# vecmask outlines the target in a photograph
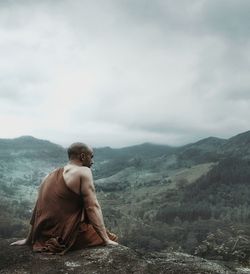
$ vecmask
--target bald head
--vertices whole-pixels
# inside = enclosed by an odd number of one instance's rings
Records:
[[[88,153],[92,152],[92,149],[87,145],[83,143],[77,142],[72,144],[71,144],[68,149],[68,151],[67,149],[69,159],[74,159],[78,158],[81,153]]]

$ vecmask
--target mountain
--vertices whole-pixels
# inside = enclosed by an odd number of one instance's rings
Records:
[[[37,158],[44,159],[45,156],[47,159],[59,161],[58,160],[62,155],[65,159],[65,149],[58,145],[50,142],[46,140],[42,140],[35,138],[31,136],[22,136],[22,137],[11,139],[0,139],[0,149],[1,153],[0,155],[0,159],[8,160],[12,160],[14,157],[18,156],[24,158]]]
[[[109,183],[120,182],[123,188],[129,185],[127,180],[133,180],[140,184],[152,184],[153,181],[158,182],[171,179],[171,175],[181,170],[187,168],[197,165],[209,163],[215,163],[230,156],[248,157],[250,150],[248,143],[250,140],[250,132],[245,132],[227,140],[214,137],[209,137],[194,143],[179,147],[173,147],[166,145],[161,145],[148,143],[127,147],[114,149],[109,147],[97,148],[94,149],[95,154],[94,176],[98,183]],[[7,183],[6,190],[15,185],[26,185],[28,188],[39,184],[42,178],[50,171],[59,166],[64,165],[67,161],[67,154],[65,148],[45,140],[37,139],[31,136],[23,136],[15,139],[0,139],[0,180]],[[205,173],[209,169],[204,169]]]
[[[191,165],[209,162],[215,162],[231,155],[248,157],[250,150],[250,131],[235,136],[229,139],[224,139],[213,137],[209,137],[187,145],[179,147],[173,147],[166,145],[161,145],[148,143],[127,147],[114,149],[109,147],[97,148],[94,149],[95,155],[95,168],[94,172],[97,178],[102,178],[110,176],[122,170],[126,167],[130,167],[136,165],[147,169],[157,171],[168,168],[186,167]],[[22,159],[22,163],[28,161],[33,161],[33,167],[35,163],[42,162],[42,165],[53,168],[57,165],[63,165],[67,160],[67,154],[65,148],[45,140],[37,139],[31,136],[23,136],[15,139],[0,139],[0,163],[3,164],[3,161],[18,168],[19,159]],[[26,167],[22,166],[26,173],[28,165]]]
[[[250,251],[248,247],[250,243],[250,195],[249,150],[250,132],[245,132],[228,139],[222,139],[214,137],[209,137],[188,145],[177,147],[147,143],[128,147],[114,149],[109,147],[95,148],[94,167],[94,176],[98,199],[100,201],[107,226],[120,236],[121,243],[130,247],[148,252],[176,250],[213,258],[227,260],[242,260],[247,261],[250,257]],[[67,162],[67,154],[65,148],[44,140],[40,140],[30,136],[26,136],[14,139],[0,139],[0,234],[2,238],[21,237],[27,229],[29,219],[39,185],[43,176],[56,167],[63,165]]]
[[[109,159],[110,158],[116,158],[120,156],[126,157],[128,158],[133,157],[137,155],[141,157],[155,157],[160,156],[164,153],[168,153],[176,150],[172,147],[167,145],[163,145],[148,143],[143,143],[143,144],[126,147],[121,148],[113,149],[109,147],[99,148],[96,149],[98,159],[103,160],[107,159],[107,155]]]
[[[15,215],[19,218],[23,218],[30,215],[30,211],[37,193],[37,188],[40,184],[43,177],[57,166],[64,165],[67,159],[64,147],[62,147],[45,140],[37,139],[31,136],[23,136],[15,139],[0,139],[0,194],[1,198],[0,209],[3,215],[1,216],[11,216]],[[12,220],[14,227],[16,222],[17,221]],[[24,206],[26,210],[19,210]],[[4,229],[4,234],[6,234],[8,230]],[[18,225],[16,228],[18,232]]]
[[[191,144],[189,144],[185,147],[194,147],[199,148],[205,151],[214,151],[215,149],[219,149],[228,141],[225,139],[223,139],[215,137],[209,137],[204,139],[203,139]]]
[[[30,136],[22,136],[17,138],[11,139],[0,139],[0,147],[1,149],[8,148],[17,148],[21,149],[26,148],[32,148],[36,147],[39,148],[52,147],[56,147],[54,146],[61,147],[58,145],[56,145],[46,140],[37,139],[37,138]]]
[[[227,141],[222,147],[223,152],[227,155],[242,157],[250,159],[250,131],[248,131],[243,133],[242,133],[232,137],[227,140]]]
[[[95,163],[95,167],[94,174],[96,179],[107,177],[115,174],[123,170],[128,167],[134,166],[141,167],[143,166],[147,169],[153,169],[157,166],[159,161],[165,156],[169,156],[173,154],[176,150],[176,148],[165,145],[161,145],[148,143],[144,143],[144,144],[127,147],[117,149],[113,149],[109,147],[101,148],[94,149],[95,155],[94,159]]]

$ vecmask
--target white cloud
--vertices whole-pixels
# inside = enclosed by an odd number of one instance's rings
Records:
[[[87,142],[95,146],[122,146],[145,142],[165,143],[175,145],[182,144],[212,135],[222,137],[227,137],[249,129],[247,118],[250,113],[249,102],[249,40],[244,35],[248,30],[240,27],[248,20],[244,11],[249,5],[244,1],[236,2],[230,1],[224,6],[214,1],[170,1],[92,1],[68,1],[18,1],[3,5],[0,11],[0,114],[1,126],[0,137],[12,137],[28,134],[66,145],[77,140]],[[230,15],[235,23],[219,20],[219,12]]]

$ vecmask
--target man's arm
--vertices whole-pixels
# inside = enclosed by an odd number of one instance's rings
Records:
[[[106,229],[104,224],[102,211],[96,196],[94,184],[91,170],[88,168],[84,169],[83,173],[82,171],[81,180],[81,192],[83,196],[84,202],[84,207],[88,216],[88,218],[90,222],[93,226],[98,235],[101,237],[104,242],[104,244],[110,244],[117,245],[117,243],[109,239],[108,235],[107,234]]]

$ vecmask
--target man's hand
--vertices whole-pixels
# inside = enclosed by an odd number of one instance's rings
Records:
[[[115,246],[120,245],[118,243],[109,239],[110,240],[105,241],[105,243],[103,244],[108,245],[114,245]]]
[[[26,245],[27,241],[26,239],[21,239],[23,240],[19,240],[10,244],[11,246],[15,246],[15,245],[19,246]]]
[[[107,234],[110,240],[117,242],[118,240],[117,234],[116,236],[115,234],[110,232],[110,231],[106,229]]]

